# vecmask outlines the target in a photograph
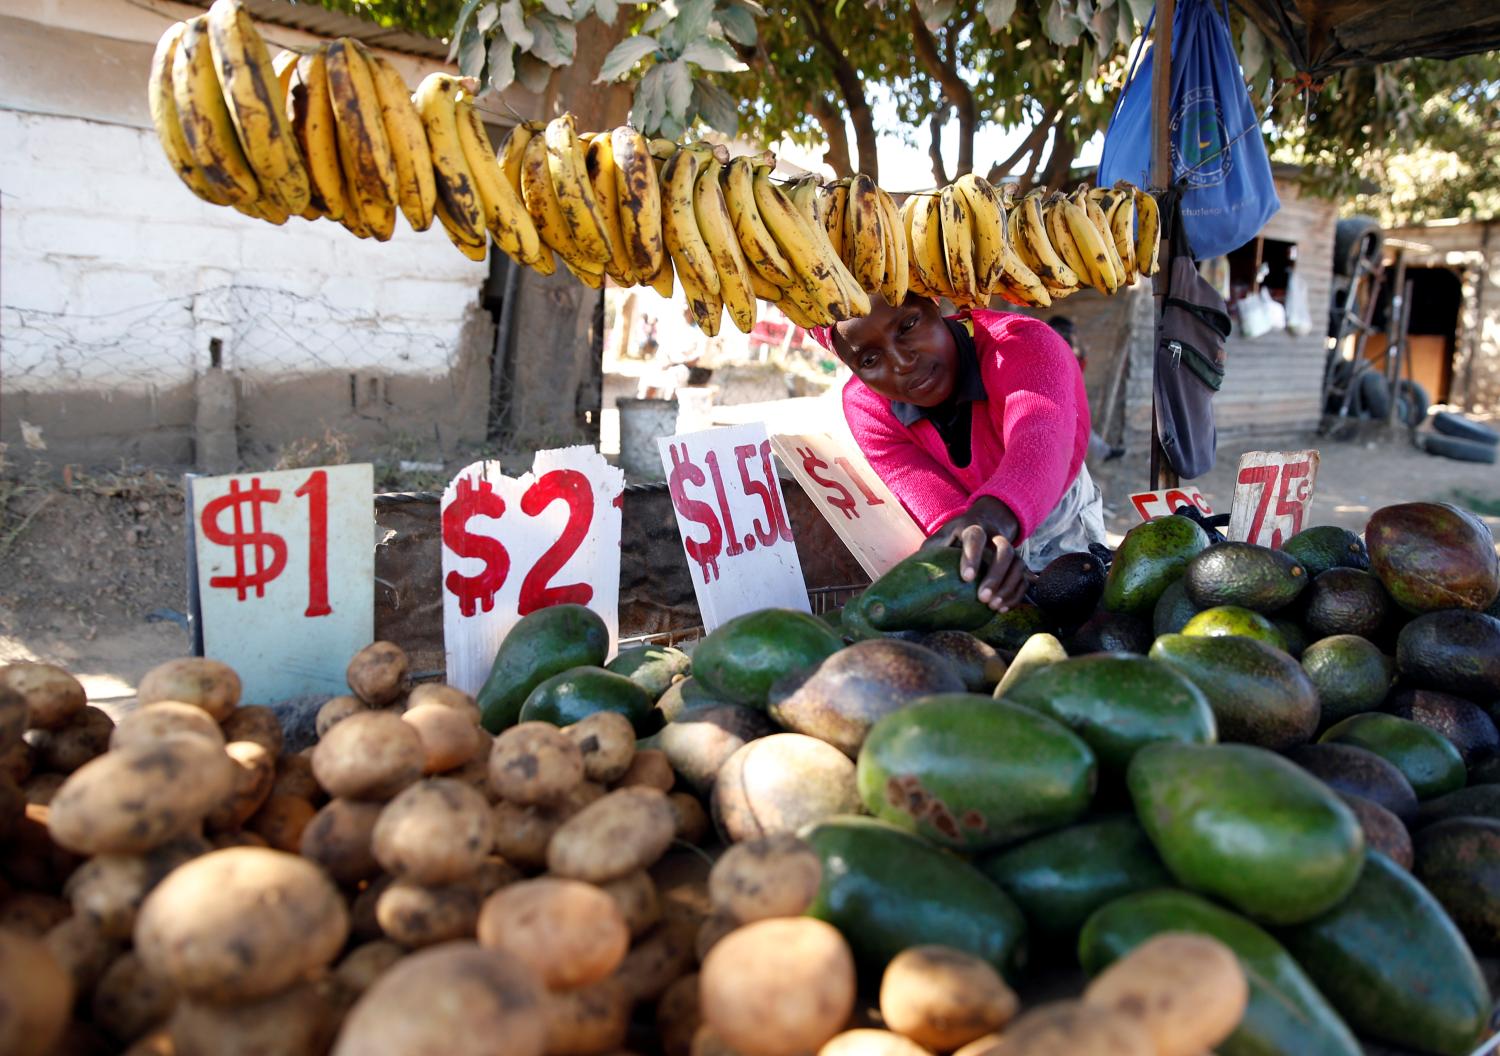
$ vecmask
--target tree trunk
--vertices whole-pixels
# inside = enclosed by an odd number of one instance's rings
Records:
[[[850,156],[847,133],[842,112],[827,97],[821,97],[813,102],[813,115],[823,130],[827,146],[823,159],[824,163],[833,168],[838,179],[856,174]]]
[[[961,176],[973,170],[974,135],[977,125],[977,109],[973,93],[956,68],[956,64],[946,61],[940,53],[936,40],[926,26],[915,4],[910,2],[908,9],[914,52],[921,66],[939,83],[944,97],[954,108],[958,117],[960,141],[956,175]],[[948,33],[954,33],[963,27],[956,26],[949,29]]]
[[[990,182],[997,182],[1005,178],[1022,159],[1034,155],[1041,150],[1061,113],[1061,106],[1054,108],[1040,120],[1023,141],[1009,157],[992,165],[988,178]]]
[[[1076,156],[1077,146],[1066,128],[1059,126],[1053,140],[1053,146],[1040,182],[1052,189],[1062,189],[1068,181],[1073,160]]]
[[[821,9],[821,0],[807,0],[802,6],[815,39],[829,61],[833,75],[847,106],[849,118],[854,126],[858,158],[857,171],[879,181],[877,139],[873,121],[873,113],[865,94],[861,74],[850,62],[828,28]]]
[[[949,181],[942,153],[942,131],[950,111],[949,107],[943,106],[930,117],[929,122],[930,141],[928,151],[936,187],[945,186]]]

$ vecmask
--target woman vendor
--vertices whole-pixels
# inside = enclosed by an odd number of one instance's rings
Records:
[[[873,294],[871,314],[814,330],[813,337],[834,352],[855,374],[843,389],[843,411],[854,438],[872,467],[928,536],[924,548],[956,546],[962,549],[961,574],[967,582],[978,578],[977,597],[1000,613],[1020,602],[1030,579],[1027,569],[1039,569],[1058,555],[1105,542],[1101,495],[1084,465],[1091,425],[1082,373],[1069,346],[1043,321],[1014,313],[976,310],[945,318],[934,301],[913,293],[897,308]]]

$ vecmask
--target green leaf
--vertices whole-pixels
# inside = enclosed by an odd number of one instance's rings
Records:
[[[1113,6],[1107,7],[1101,6],[1094,14],[1090,22],[1090,29],[1100,49],[1107,51],[1113,48],[1115,43],[1117,24],[1121,13],[1119,9]]]
[[[676,17],[677,11],[675,0],[665,0],[648,16],[641,27],[641,32],[654,33],[666,26]]]
[[[956,0],[919,0],[918,9],[922,15],[924,23],[930,30],[938,29],[950,21],[956,7]]]
[[[526,24],[536,37],[530,52],[552,67],[560,67],[572,62],[576,49],[576,28],[574,24],[547,13],[540,13],[527,19]]]
[[[738,6],[720,8],[715,16],[725,36],[736,43],[748,47],[755,45],[758,36],[755,18],[746,8]]]
[[[502,31],[521,51],[528,51],[534,42],[534,35],[525,23],[525,17],[519,0],[506,0],[499,7],[499,18]]]
[[[1137,25],[1144,27],[1154,8],[1155,0],[1126,0],[1134,20]]]
[[[681,121],[669,114],[665,114],[662,119],[657,133],[664,138],[675,141],[681,138],[686,129],[685,121]]]
[[[466,0],[449,34],[450,48],[448,55],[448,61],[452,62],[458,54],[464,32],[470,18],[483,0]]]
[[[738,9],[742,9],[749,12],[756,19],[768,17],[767,9],[757,0],[731,0],[730,6]]]
[[[1247,18],[1242,29],[1239,59],[1246,82],[1255,82],[1266,63],[1266,39],[1257,26]]]
[[[688,119],[688,111],[692,101],[693,89],[693,79],[685,61],[675,60],[662,65],[665,88],[666,113],[685,127]]]
[[[604,59],[594,83],[609,83],[617,80],[634,68],[637,63],[646,57],[657,52],[657,43],[653,37],[643,35],[626,38],[610,50]]]
[[[679,55],[688,44],[703,37],[713,16],[713,0],[683,0],[678,6],[677,15],[659,37],[668,54]]]
[[[731,48],[722,41],[710,39],[700,39],[689,42],[680,55],[682,61],[694,64],[707,72],[730,73],[739,72],[749,69],[747,65],[739,60]]]
[[[998,32],[1004,29],[1012,20],[1017,5],[1016,0],[985,0],[983,7],[983,13],[991,32]]]
[[[498,5],[492,2],[484,5],[479,11],[476,17],[476,25],[482,34],[488,34],[498,18]]]
[[[552,67],[529,51],[518,55],[516,59],[516,79],[525,88],[536,95],[546,91],[552,75]]]
[[[458,64],[461,75],[478,77],[482,74],[486,56],[486,47],[483,35],[471,24],[463,32],[458,51]]]
[[[653,65],[637,84],[629,122],[648,136],[657,132],[666,109],[664,68],[660,65]]]
[[[552,15],[564,19],[572,19],[572,8],[570,0],[542,0],[542,5],[545,10]]]
[[[579,22],[585,19],[591,11],[594,5],[592,0],[573,0],[571,7],[570,14],[563,17],[570,17],[572,21]]]
[[[1083,26],[1078,20],[1066,0],[1051,0],[1044,19],[1044,32],[1048,39],[1063,48],[1069,48],[1077,44],[1082,34]]]
[[[488,54],[488,77],[490,86],[497,92],[504,92],[515,80],[514,44],[502,35],[496,35],[491,41]]]
[[[694,82],[692,108],[710,127],[732,138],[738,134],[740,116],[738,100],[727,92],[701,77]]]
[[[612,25],[618,15],[619,4],[617,0],[595,0],[594,9],[596,16],[607,25]]]

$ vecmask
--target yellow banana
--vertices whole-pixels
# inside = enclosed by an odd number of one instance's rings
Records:
[[[344,174],[338,151],[337,133],[328,83],[324,50],[320,49],[299,56],[288,98],[292,127],[308,168],[310,187],[310,207],[329,219],[338,220],[343,216],[346,206]]]
[[[823,186],[819,191],[816,200],[818,221],[823,227],[836,254],[852,269],[853,264],[848,236],[848,216],[849,180],[840,180]]]
[[[265,221],[277,226],[284,225],[289,218],[289,214],[268,198],[261,198],[254,201],[245,203],[234,203],[233,208],[246,216]]]
[[[564,258],[564,267],[577,279],[583,284],[591,289],[598,290],[603,289],[605,277],[603,271],[595,272],[587,270],[588,265],[581,261],[576,265]]]
[[[1069,224],[1063,207],[1067,200],[1061,192],[1053,192],[1042,201],[1041,206],[1048,239],[1061,257],[1079,278],[1081,285],[1096,286],[1096,277],[1074,235]]]
[[[640,132],[628,126],[619,126],[609,134],[620,235],[621,249],[632,273],[642,282],[662,269],[666,256],[662,233],[662,207],[660,186],[647,140]]]
[[[674,270],[670,256],[664,252],[661,265],[657,271],[646,280],[659,296],[665,299],[671,299],[674,292]]]
[[[1126,283],[1123,265],[1113,246],[1113,237],[1106,218],[1098,202],[1085,188],[1080,187],[1070,199],[1074,205],[1083,212],[1097,233],[1104,252],[1101,273],[1108,287],[1105,292],[1112,294]]]
[[[209,186],[230,204],[246,204],[261,196],[260,185],[243,151],[216,73],[207,30],[207,15],[186,20],[172,59],[172,92],[184,141],[192,158]]]
[[[698,285],[695,278],[685,271],[679,270],[678,277],[682,284],[684,295],[697,326],[710,337],[717,336],[722,323],[723,305],[718,294],[709,291]]]
[[[1064,193],[1058,192],[1049,199],[1048,213],[1050,234],[1055,227],[1061,234],[1053,238],[1054,246],[1062,239],[1063,244],[1060,248],[1065,259],[1081,275],[1086,277],[1087,284],[1102,293],[1110,294],[1113,276],[1100,232],[1096,229],[1085,210],[1076,204]],[[1078,264],[1068,257],[1070,249],[1077,256]]]
[[[708,248],[719,277],[721,298],[737,328],[748,334],[756,321],[756,299],[752,289],[749,271],[735,235],[719,180],[722,167],[718,160],[710,159],[702,168],[694,187],[694,212],[698,228]]]
[[[992,292],[1001,281],[1004,271],[1004,249],[1006,241],[1004,210],[999,198],[989,182],[969,172],[953,182],[954,190],[967,206],[973,221],[974,261],[975,284],[981,294]]]
[[[535,267],[544,255],[542,243],[529,212],[506,178],[490,141],[481,117],[468,98],[461,98],[455,108],[455,119],[464,160],[473,179],[488,228],[500,249],[519,263]]]
[[[868,294],[843,262],[828,238],[826,230],[819,221],[817,213],[817,194],[820,181],[817,176],[807,176],[793,183],[786,197],[804,220],[810,237],[821,255],[826,255],[828,266],[841,293],[841,311],[845,313],[841,318],[847,318],[869,314]]]
[[[1133,284],[1136,277],[1136,263],[1134,241],[1134,200],[1132,190],[1128,184],[1122,187],[1118,184],[1106,193],[1105,200],[1101,202],[1110,230],[1110,236],[1124,271],[1125,285]]]
[[[782,298],[777,307],[803,327],[832,325],[837,320],[830,308],[814,300],[807,286],[799,283],[782,290]]]
[[[432,224],[436,195],[436,184],[432,159],[422,119],[413,102],[410,90],[397,70],[387,59],[360,48],[372,75],[384,129],[389,143],[396,176],[396,203],[414,231],[424,231]]]
[[[649,151],[656,160],[665,162],[677,151],[678,147],[673,141],[658,137],[649,140]]]
[[[308,177],[287,119],[280,84],[263,41],[240,0],[216,0],[208,10],[207,25],[210,49],[222,92],[243,151],[264,194],[290,213],[299,213],[308,207],[309,195]]]
[[[381,114],[379,101],[371,71],[356,41],[345,36],[328,45],[325,62],[340,151],[352,200],[375,238],[385,242],[394,230],[396,203],[399,196],[395,167]]]
[[[185,138],[173,93],[172,71],[175,54],[186,24],[179,22],[169,28],[159,40],[153,58],[148,87],[148,101],[153,122],[166,157],[181,180],[195,195],[212,204],[227,205],[230,199],[207,178],[194,160]]]
[[[1052,298],[1041,278],[1021,259],[1010,240],[1007,234],[1002,250],[1001,288],[1010,294],[1014,301],[1037,307],[1045,307],[1051,304]]]
[[[914,275],[929,295],[953,299],[953,290],[947,274],[946,254],[943,248],[938,194],[921,194],[912,196],[910,202],[912,210],[908,219],[909,241]]]
[[[797,282],[791,266],[781,252],[763,220],[754,195],[754,169],[749,157],[741,156],[731,161],[725,170],[724,181],[726,200],[732,223],[742,251],[752,271],[767,283],[783,289]]]
[[[690,146],[676,152],[666,162],[662,171],[663,207],[663,230],[666,246],[672,257],[678,276],[686,291],[698,291],[718,297],[720,281],[710,252],[699,229],[694,209],[694,192],[698,176],[703,166],[704,151]]]
[[[826,321],[850,317],[850,308],[835,270],[843,268],[821,228],[808,223],[781,188],[769,181],[769,166],[756,167],[752,183],[756,206],[765,225],[790,266],[797,281],[787,287],[784,296],[803,309],[804,315],[824,325]]]
[[[290,49],[281,49],[271,60],[272,71],[277,80],[280,92],[280,103],[284,111],[291,86],[302,52]]]
[[[522,196],[522,168],[524,155],[526,148],[540,126],[523,122],[512,127],[502,142],[498,160],[506,179],[518,196]]]
[[[908,267],[908,288],[922,296],[932,298],[938,296],[924,280],[917,262],[917,257],[912,229],[916,210],[919,205],[921,195],[909,194],[899,211],[902,235],[906,244]]]
[[[891,196],[883,190],[878,190],[877,197],[882,214],[882,229],[886,266],[879,288],[882,296],[891,306],[899,306],[905,301],[909,288],[910,269],[907,251],[907,237],[905,225]]]
[[[450,231],[458,231],[468,245],[483,243],[486,226],[485,206],[480,197],[477,184],[466,159],[458,128],[457,105],[460,93],[477,88],[477,82],[463,80],[446,73],[431,73],[419,83],[412,99],[422,121],[434,173],[436,201],[444,202]]]
[[[593,188],[603,227],[607,230],[612,257],[604,270],[622,286],[635,286],[638,280],[625,249],[617,185],[618,173],[614,162],[612,136],[607,132],[589,136],[585,154],[586,169]]]
[[[955,304],[972,307],[984,304],[977,282],[974,263],[974,247],[973,218],[964,201],[950,184],[943,189],[939,197],[939,217],[948,275]]]
[[[1136,218],[1136,237],[1135,254],[1138,273],[1147,276],[1157,273],[1160,238],[1160,220],[1158,203],[1153,195],[1146,191],[1135,189],[1133,195]]]
[[[1012,241],[1023,260],[1040,278],[1052,297],[1066,296],[1081,286],[1082,278],[1062,256],[1058,248],[1053,244],[1043,208],[1043,192],[1039,190],[1029,193],[1018,201],[1015,214],[1018,224],[1017,238]]]
[[[771,303],[779,303],[782,299],[783,289],[762,278],[754,269],[750,267],[748,274],[751,289],[755,297],[759,300]]]
[[[868,175],[862,173],[855,176],[848,186],[845,228],[845,247],[850,255],[844,257],[857,281],[866,290],[879,289],[885,278],[887,267],[883,229],[883,215],[879,201],[880,190]]]
[[[564,220],[578,253],[583,260],[601,267],[612,259],[612,252],[588,176],[584,148],[577,135],[572,114],[564,113],[547,124],[544,134],[548,169]]]
[[[488,238],[482,233],[475,239],[455,219],[449,211],[444,200],[439,196],[434,203],[434,214],[445,233],[456,248],[468,258],[475,261],[481,261],[486,258],[488,247]]]
[[[603,276],[603,264],[586,258],[575,245],[565,219],[549,170],[549,150],[544,136],[535,133],[527,143],[523,156],[522,175],[523,199],[542,243],[554,250],[573,271]]]

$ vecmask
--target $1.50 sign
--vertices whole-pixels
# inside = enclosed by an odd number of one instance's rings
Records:
[[[773,448],[868,575],[875,579],[912,553],[925,541],[921,530],[857,451],[831,433],[779,435],[772,438]]]
[[[198,601],[205,654],[234,666],[241,678],[245,703],[267,703],[297,696],[344,692],[347,661],[374,636],[374,551],[373,472],[369,463],[331,467],[193,478],[189,480]]]
[[[1312,498],[1320,456],[1315,449],[1293,452],[1248,452],[1240,458],[1227,533],[1228,539],[1279,548],[1285,539],[1302,530]]]
[[[593,448],[582,446],[536,453],[531,472],[517,479],[505,476],[498,461],[475,462],[458,473],[444,491],[441,508],[443,611],[448,684],[474,694],[483,685],[501,641],[521,617],[542,608],[567,602],[583,605],[598,613],[610,630],[611,654],[617,639],[623,475]]]
[[[754,423],[660,438],[659,447],[705,630],[711,630],[732,617],[769,606],[810,610],[806,587],[764,424]]]

